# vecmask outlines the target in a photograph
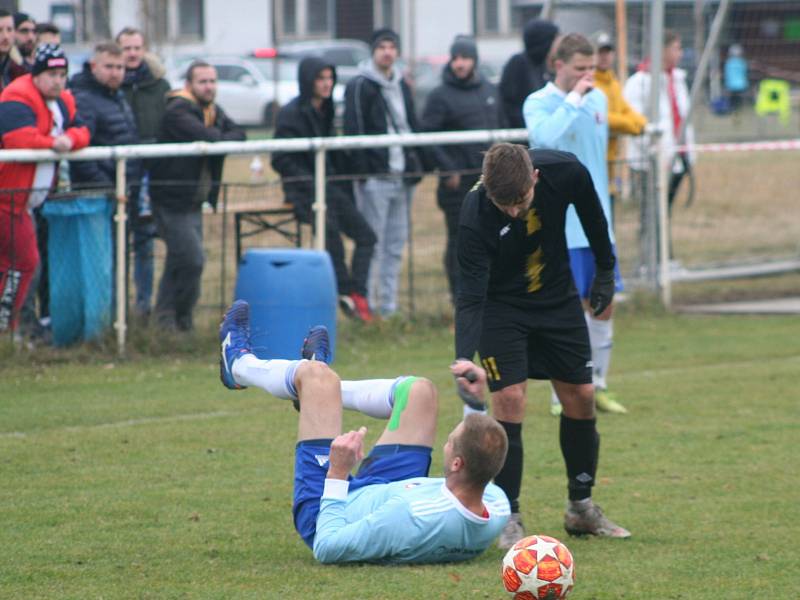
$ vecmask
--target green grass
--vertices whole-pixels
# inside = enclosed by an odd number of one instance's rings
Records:
[[[88,352],[3,357],[0,367],[0,598],[503,598],[498,571],[502,553],[494,548],[469,564],[423,567],[319,566],[294,532],[290,516],[292,453],[296,415],[289,404],[255,390],[230,393],[219,385],[211,335],[189,344],[198,350],[119,362]],[[684,317],[630,309],[618,317],[612,383],[632,413],[626,416],[599,416],[602,444],[597,501],[635,536],[629,541],[568,539],[560,526],[566,488],[555,420],[547,414],[548,390],[544,383],[531,385],[524,436],[526,457],[522,515],[529,529],[564,539],[575,555],[577,576],[574,600],[619,598],[676,599],[797,598],[797,432],[800,422],[796,386],[800,357],[795,317]],[[461,409],[445,367],[451,354],[452,333],[444,326],[390,324],[368,330],[352,327],[341,330],[336,367],[348,378],[414,373],[432,378],[443,391],[438,444],[457,420]],[[345,425],[369,424],[371,440],[377,436],[380,423],[348,412]],[[436,448],[432,473],[441,472],[441,455]]]

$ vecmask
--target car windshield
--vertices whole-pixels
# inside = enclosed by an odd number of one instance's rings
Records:
[[[252,58],[250,60],[259,70],[267,80],[275,80],[276,67],[278,70],[278,80],[285,81],[296,81],[298,74],[298,61],[291,59],[282,59],[266,58],[262,59]]]

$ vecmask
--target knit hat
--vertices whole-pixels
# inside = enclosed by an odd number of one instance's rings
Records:
[[[15,12],[13,15],[14,26],[16,30],[22,23],[28,21],[34,22],[33,18],[28,14],[23,12]]]
[[[372,34],[370,44],[371,50],[373,53],[378,44],[384,41],[391,41],[399,50],[400,46],[400,39],[398,34],[390,28],[382,28],[375,30]]]
[[[478,50],[475,40],[471,36],[463,35],[457,35],[450,48],[451,59],[457,56],[474,59],[477,63],[478,57]]]
[[[63,50],[59,45],[53,44],[45,44],[37,48],[34,62],[31,73],[37,75],[48,69],[62,68],[67,70],[68,64],[66,56]]]

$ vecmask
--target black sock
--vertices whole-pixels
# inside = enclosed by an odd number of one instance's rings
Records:
[[[573,419],[562,415],[560,422],[560,446],[565,461],[568,479],[568,492],[570,500],[580,500],[591,497],[591,489],[594,484],[596,471],[598,462],[600,437],[596,429],[596,419]]]
[[[521,424],[498,421],[505,430],[508,438],[508,451],[504,465],[494,479],[495,483],[504,491],[510,502],[511,512],[515,513],[519,512],[519,498],[523,467],[523,448],[521,434]]]

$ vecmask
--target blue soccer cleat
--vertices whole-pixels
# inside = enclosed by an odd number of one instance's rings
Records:
[[[323,325],[319,325],[311,328],[304,340],[301,355],[304,359],[320,361],[329,364],[331,359],[329,336],[327,328]]]
[[[237,390],[245,387],[236,383],[231,370],[234,362],[243,354],[250,353],[249,304],[243,300],[236,300],[226,312],[220,327],[219,336],[221,346],[220,357],[220,379],[227,388]]]

